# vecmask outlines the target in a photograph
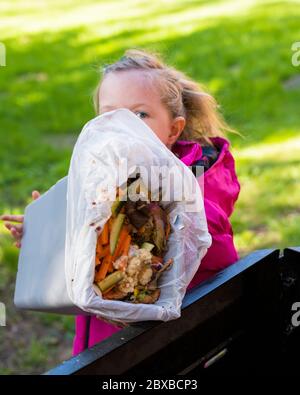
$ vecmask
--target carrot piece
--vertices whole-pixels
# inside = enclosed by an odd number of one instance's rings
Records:
[[[123,226],[121,229],[117,245],[114,253],[112,257],[112,260],[108,269],[108,272],[112,272],[114,268],[113,267],[113,262],[121,255],[123,255],[123,251],[125,243],[129,236],[131,241],[131,237],[129,234],[128,228],[127,226]],[[130,245],[130,240],[129,243]]]
[[[96,282],[101,281],[101,280],[99,276],[99,271],[95,273],[94,281]]]
[[[102,233],[98,236],[97,241],[96,248],[96,252],[98,255],[102,254],[104,246],[103,244]]]
[[[99,237],[97,241],[96,249],[96,253],[98,256],[103,252],[103,248],[101,244],[99,238],[101,237]]]
[[[102,245],[102,250],[99,254],[98,252],[98,255],[100,259],[103,258],[110,253],[110,246],[108,245],[107,245],[103,247]]]
[[[97,264],[95,268],[95,272],[94,281],[98,281],[99,279],[99,271],[102,264],[102,263],[101,259],[98,264]]]
[[[99,270],[96,275],[97,279],[96,281],[100,281],[104,279],[107,273],[112,260],[112,255],[109,254],[104,257],[101,265]]]
[[[111,216],[108,221],[109,234],[111,232],[113,223],[113,219]]]
[[[128,234],[122,247],[122,251],[121,255],[125,255],[125,256],[127,255],[128,256],[130,244],[131,242],[131,236]]]
[[[99,263],[96,263],[95,268],[96,273],[98,270],[99,270],[101,262],[97,262]]]
[[[110,263],[108,268],[108,272],[111,273],[114,271],[114,267],[113,266],[114,260],[112,259]]]
[[[109,226],[108,222],[106,222],[100,235],[100,241],[101,245],[105,245],[109,243]]]

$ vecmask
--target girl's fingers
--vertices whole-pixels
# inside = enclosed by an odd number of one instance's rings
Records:
[[[9,215],[3,214],[5,215],[0,216],[0,219],[6,221],[10,221],[14,222],[23,223],[24,219],[24,216],[22,215]]]
[[[19,224],[4,223],[6,224],[4,224],[7,229],[10,230],[15,229],[18,233],[22,233],[23,231],[23,224],[17,225]]]
[[[19,223],[23,223],[24,221],[24,215],[13,215],[5,214],[0,216],[0,220],[7,221],[15,222]],[[33,191],[32,192],[32,198],[35,200],[39,198],[40,196],[40,195],[39,191],[35,191],[37,190]]]
[[[12,236],[17,242],[21,240],[23,233],[23,229],[21,228],[16,229],[15,227],[18,226],[22,227],[21,226],[23,225],[14,225],[9,223],[5,223],[6,228],[9,230]]]
[[[11,233],[14,238],[16,241],[20,241],[22,237],[22,234],[18,232],[14,229],[11,229]]]
[[[17,248],[21,248],[21,242],[19,241],[15,242],[14,244]]]
[[[39,198],[40,196],[40,195],[39,191],[34,190],[33,192],[32,190],[32,199],[35,200]]]

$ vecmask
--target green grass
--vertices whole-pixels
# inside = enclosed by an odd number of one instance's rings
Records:
[[[42,193],[67,173],[74,141],[85,123],[93,116],[91,94],[98,80],[98,65],[116,60],[126,48],[137,47],[160,51],[168,63],[184,71],[193,78],[203,83],[215,95],[228,122],[245,136],[230,135],[242,190],[232,218],[236,245],[241,255],[258,248],[291,246],[300,244],[299,208],[300,190],[298,179],[300,172],[300,119],[299,114],[300,86],[287,89],[285,82],[300,75],[300,67],[291,66],[292,43],[300,40],[300,1],[188,1],[180,0],[158,1],[86,1],[73,0],[40,2],[36,0],[31,2],[17,1],[1,1],[0,39],[7,47],[7,66],[0,69],[0,211],[20,213],[29,201],[31,191],[38,188]],[[47,356],[47,341],[49,327],[55,327],[58,333],[70,334],[60,342],[69,346],[72,327],[70,318],[33,314],[24,317],[28,322],[34,319],[44,336],[32,337],[32,343],[23,347],[16,360],[0,364],[1,372],[43,371],[62,356],[58,353]],[[1,227],[0,240],[0,300],[11,300],[17,261],[17,251],[11,244],[7,232]],[[0,327],[0,335],[6,339],[4,329]],[[10,305],[11,315],[15,309]],[[24,359],[22,349],[26,349]]]

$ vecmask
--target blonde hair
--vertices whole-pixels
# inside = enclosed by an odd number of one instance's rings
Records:
[[[235,132],[227,124],[218,110],[218,106],[216,100],[209,94],[204,89],[202,85],[194,81],[182,72],[172,67],[165,64],[157,54],[148,51],[135,49],[130,49],[125,51],[125,55],[113,64],[105,65],[102,69],[102,78],[95,90],[94,95],[94,105],[96,114],[99,114],[99,92],[102,81],[108,73],[135,69],[154,73],[155,82],[159,88],[162,102],[169,111],[172,117],[182,116],[186,119],[186,124],[184,129],[180,136],[179,140],[193,140],[201,143],[212,144],[210,137],[224,137],[228,131]]]

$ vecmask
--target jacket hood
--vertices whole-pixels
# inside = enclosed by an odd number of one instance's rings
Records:
[[[230,145],[229,140],[220,137],[210,138],[217,150],[218,148],[219,154],[217,160],[208,170],[204,172],[204,183],[199,180],[200,186],[203,184],[204,190],[204,199],[211,201],[222,209],[228,217],[232,214],[234,204],[238,197],[240,189],[240,185],[236,175],[234,159],[229,149]],[[201,158],[202,154],[202,150],[201,146],[198,142],[194,141],[179,140],[172,146],[172,152],[184,163],[188,166],[191,166]]]

